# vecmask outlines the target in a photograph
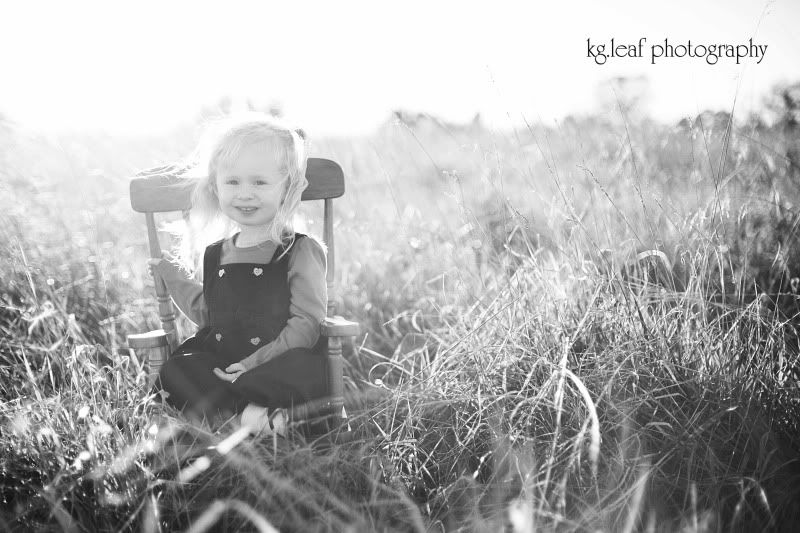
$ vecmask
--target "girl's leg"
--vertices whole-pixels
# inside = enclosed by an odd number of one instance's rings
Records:
[[[299,348],[290,350],[270,361],[242,374],[231,386],[243,403],[238,409],[243,409],[247,403],[251,402],[271,409],[290,406],[323,396],[327,393],[327,379],[326,364],[323,356],[309,349]]]
[[[162,388],[169,393],[168,402],[183,411],[189,417],[211,419],[218,415],[229,416],[236,412],[236,395],[230,384],[214,375],[213,368],[224,368],[230,364],[215,354],[208,352],[199,352],[173,356],[162,366],[159,377]]]

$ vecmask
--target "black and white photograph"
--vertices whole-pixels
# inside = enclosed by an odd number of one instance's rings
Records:
[[[795,0],[545,1],[167,1],[36,0],[0,3],[0,532],[259,532],[509,532],[695,533],[800,532],[800,3]]]

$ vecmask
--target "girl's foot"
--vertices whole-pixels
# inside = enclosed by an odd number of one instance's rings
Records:
[[[266,435],[275,434],[285,437],[288,424],[288,418],[285,409],[278,409],[274,410],[270,413],[268,409],[251,403],[247,405],[241,415],[241,422],[242,426],[248,426],[253,433]]]

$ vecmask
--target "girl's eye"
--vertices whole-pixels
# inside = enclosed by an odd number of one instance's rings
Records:
[[[269,183],[267,181],[263,180],[257,180],[256,183],[256,185],[261,186],[269,185]]]
[[[236,179],[229,179],[225,181],[225,184],[232,185],[236,185],[238,184],[238,180]]]

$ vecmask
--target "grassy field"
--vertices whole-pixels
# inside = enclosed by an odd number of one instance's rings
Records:
[[[767,126],[758,116],[728,124],[726,115],[707,113],[677,125],[665,125],[617,111],[497,132],[480,124],[450,125],[425,116],[397,114],[367,138],[314,139],[312,155],[338,160],[347,174],[347,194],[336,205],[337,310],[362,324],[363,335],[345,348],[347,403],[356,440],[327,450],[315,449],[295,433],[284,440],[242,438],[232,423],[215,431],[191,425],[149,393],[142,365],[125,347],[125,335],[158,327],[142,216],[130,211],[127,181],[137,170],[173,161],[190,151],[200,131],[194,124],[161,138],[126,138],[101,134],[39,135],[0,121],[0,313],[1,529],[12,531],[509,531],[796,531],[800,526],[800,364],[797,332],[800,200],[799,135],[789,109]],[[308,232],[321,234],[320,205],[303,208]],[[178,325],[188,334],[193,326],[183,318]]]

